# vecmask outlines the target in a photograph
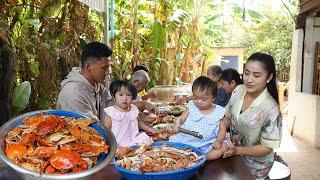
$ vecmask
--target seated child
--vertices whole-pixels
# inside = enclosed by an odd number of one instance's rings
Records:
[[[140,133],[138,125],[138,117],[139,111],[137,107],[131,103],[136,98],[137,94],[137,90],[132,84],[127,81],[118,80],[112,82],[110,86],[110,92],[114,99],[116,105],[108,107],[104,109],[105,113],[105,119],[103,123],[108,127],[109,127],[114,134],[115,135],[118,147],[126,147],[134,145],[149,144],[153,142],[151,138],[145,133]]]
[[[178,130],[180,126],[188,130],[199,132],[203,137],[202,139],[189,135],[183,133],[179,133],[170,137],[169,141],[173,142],[177,142],[181,143],[188,144],[201,149],[206,153],[207,160],[211,160],[219,158],[223,156],[224,152],[227,148],[227,145],[223,144],[222,143],[222,147],[214,147],[212,146],[216,139],[219,128],[220,121],[223,117],[225,112],[224,108],[218,105],[212,103],[217,95],[217,86],[214,81],[209,78],[210,77],[200,76],[194,81],[192,86],[193,100],[189,102],[186,111],[180,116],[178,121],[175,124],[174,129]]]

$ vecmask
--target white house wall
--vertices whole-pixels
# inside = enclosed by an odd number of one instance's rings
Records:
[[[294,32],[292,48],[292,53],[290,71],[290,85],[288,103],[289,123],[288,123],[290,132],[296,137],[300,138],[313,145],[320,148],[320,96],[315,95],[311,94],[312,92],[313,79],[314,63],[315,45],[317,41],[320,41],[320,26],[313,26],[319,20],[310,17],[309,16],[307,20],[306,27],[305,35],[303,38],[303,30],[299,29]],[[301,77],[302,71],[302,56],[304,61],[303,72],[303,81]],[[304,55],[302,55],[302,46],[304,42]],[[301,90],[301,82],[302,84],[302,93]]]

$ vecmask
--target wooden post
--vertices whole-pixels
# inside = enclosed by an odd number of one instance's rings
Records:
[[[109,9],[108,0],[104,0],[104,14],[103,12],[104,18],[104,43],[108,45],[109,47],[109,34],[108,36],[109,28],[109,15],[108,13]]]
[[[313,90],[313,94],[318,95],[320,95],[320,42],[317,42],[316,45],[315,55],[314,72],[314,79]]]

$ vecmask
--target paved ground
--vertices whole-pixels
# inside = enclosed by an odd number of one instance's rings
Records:
[[[291,180],[320,180],[320,151],[308,144],[298,139],[291,136],[290,135],[286,128],[286,122],[285,118],[283,123],[284,127],[282,136],[282,140],[280,148],[276,150],[278,153],[288,165],[291,170]]]

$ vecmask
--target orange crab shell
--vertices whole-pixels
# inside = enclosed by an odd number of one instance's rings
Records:
[[[87,161],[83,159],[80,159],[79,164],[78,162],[77,166],[72,169],[72,172],[81,172],[88,169],[89,167],[89,165]]]
[[[55,131],[57,131],[63,128],[66,124],[66,120],[62,118],[58,117],[57,117],[52,116],[47,119],[40,122],[37,127],[36,130],[37,135],[42,136],[49,134]]]
[[[50,164],[55,168],[61,170],[67,169],[71,169],[72,168],[78,164],[81,158],[79,153],[74,151],[63,149],[58,151],[52,156],[51,156],[50,160]]]
[[[5,150],[6,155],[12,160],[13,159],[18,156],[19,156],[23,155],[27,153],[27,146],[26,146],[22,144],[7,144]]]

